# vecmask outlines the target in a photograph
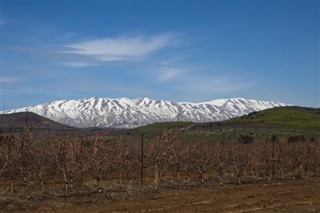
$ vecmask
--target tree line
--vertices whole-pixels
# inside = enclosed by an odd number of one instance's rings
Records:
[[[275,135],[263,140],[255,140],[242,137],[236,142],[202,142],[200,138],[195,142],[184,142],[179,136],[179,132],[167,131],[149,138],[142,137],[140,141],[130,142],[118,138],[114,140],[106,140],[107,132],[100,132],[94,137],[72,137],[65,134],[58,136],[47,135],[43,136],[36,136],[30,128],[26,128],[20,133],[0,133],[0,181],[8,186],[10,193],[14,193],[17,187],[22,187],[26,197],[36,191],[44,193],[51,183],[61,185],[61,196],[67,196],[81,189],[88,182],[94,182],[94,192],[104,192],[106,184],[116,182],[119,186],[123,186],[129,191],[134,187],[147,186],[157,190],[167,185],[182,186],[188,184],[213,184],[236,183],[265,181],[276,179],[296,178],[312,176],[319,177],[320,171],[320,141],[313,140],[297,139],[293,142],[287,138],[279,138]]]

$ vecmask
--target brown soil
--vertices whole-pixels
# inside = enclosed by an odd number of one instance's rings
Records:
[[[291,181],[255,184],[234,185],[230,184],[206,187],[198,187],[179,189],[164,189],[159,192],[154,192],[146,190],[142,192],[136,192],[130,195],[128,193],[121,196],[111,192],[98,194],[98,193],[74,195],[67,198],[59,197],[52,198],[48,197],[43,197],[37,201],[35,197],[28,200],[17,197],[0,197],[0,212],[32,212],[36,213],[45,212],[58,212],[62,213],[67,212],[85,213],[102,212],[234,212],[298,212],[320,212],[320,180],[304,180],[300,179]]]

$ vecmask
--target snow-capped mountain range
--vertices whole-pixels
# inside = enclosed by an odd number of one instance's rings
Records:
[[[102,127],[125,128],[132,128],[156,122],[175,121],[211,122],[224,120],[244,115],[252,112],[280,106],[286,106],[286,104],[272,101],[262,101],[239,98],[225,99],[220,99],[207,102],[196,103],[182,102],[177,103],[163,100],[154,100],[144,97],[135,99],[123,98],[114,99],[106,98],[90,98],[75,100],[60,100],[34,106],[5,111],[3,113],[8,114],[18,112],[32,112],[50,119],[70,126],[81,127]]]

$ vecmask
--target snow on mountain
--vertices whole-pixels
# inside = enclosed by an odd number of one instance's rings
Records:
[[[220,99],[207,102],[197,103],[182,102],[178,103],[162,100],[153,100],[145,97],[136,99],[122,98],[115,99],[103,98],[95,98],[91,98],[76,100],[60,100],[34,106],[5,111],[3,113],[8,114],[12,113],[29,111],[63,124],[78,127],[104,127],[127,128],[132,128],[156,122],[173,121],[185,121],[204,122],[221,121],[253,112],[275,107],[286,106],[286,104],[270,101],[262,101],[239,98],[225,99]]]

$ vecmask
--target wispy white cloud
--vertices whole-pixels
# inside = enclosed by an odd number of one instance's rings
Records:
[[[166,69],[162,71],[162,72],[158,74],[158,77],[157,75],[159,81],[166,81],[171,80],[177,77],[183,73],[184,72],[180,69],[176,68],[168,68],[170,69]]]
[[[172,35],[167,34],[164,34],[151,37],[141,36],[142,35],[131,37],[122,37],[110,38],[98,39],[75,43],[64,46],[71,49],[66,50],[65,53],[80,55],[91,57],[98,61],[117,61],[130,60],[148,56],[163,48],[170,46],[173,42],[174,38]]]
[[[122,61],[126,60],[126,57],[122,56],[98,56],[95,58],[99,61],[106,62],[115,62]]]
[[[99,65],[97,64],[92,63],[80,62],[66,62],[62,64],[64,65],[77,68],[86,67],[95,65]]]

